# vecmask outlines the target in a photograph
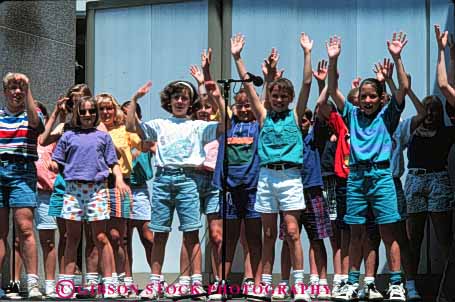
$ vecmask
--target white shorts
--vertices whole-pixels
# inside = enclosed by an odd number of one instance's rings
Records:
[[[299,168],[292,168],[281,170],[277,170],[269,169],[265,167],[261,167],[259,177],[255,210],[260,213],[278,213],[281,211],[286,211],[301,210],[306,209],[303,191],[303,186],[301,176],[301,172]]]
[[[150,221],[151,217],[151,203],[150,194],[147,185],[143,187],[137,187],[131,186],[133,197],[133,203],[132,212],[130,218],[135,220],[139,220]]]
[[[57,230],[56,218],[48,215],[49,209],[49,205],[51,192],[42,191],[38,190],[37,197],[37,206],[35,209],[35,222],[37,230]]]

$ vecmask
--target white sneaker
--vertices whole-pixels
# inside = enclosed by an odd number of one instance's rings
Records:
[[[149,288],[151,287],[146,287],[139,295],[139,296],[141,299],[150,300],[155,300],[159,298],[159,294],[155,287]]]
[[[254,285],[254,282],[252,285],[248,286],[247,296],[248,300],[257,300],[259,301],[270,300],[272,296],[273,291],[271,287],[271,285],[267,285],[262,283],[257,286]]]
[[[319,285],[318,293],[317,295],[317,299],[324,300],[330,300],[332,296],[330,289],[328,285]]]
[[[365,299],[371,301],[381,301],[385,298],[383,296],[377,289],[374,282],[373,283],[369,283],[369,284],[364,286],[363,291],[364,289],[364,296],[365,297],[361,298],[359,294],[359,297],[360,299]]]
[[[407,291],[406,296],[408,301],[421,301],[422,299],[422,298],[418,292],[415,288],[408,288]]]
[[[387,294],[389,301],[406,301],[406,296],[404,288],[402,283],[399,285],[389,285],[389,290],[388,288]]]
[[[304,291],[312,298],[310,299],[315,299],[317,296],[318,291],[318,287],[319,285],[315,283],[310,282],[308,285],[307,289]]]
[[[39,287],[38,283],[34,284],[29,285],[28,292],[28,298],[31,299],[42,299],[43,296],[39,289]]]
[[[357,283],[355,284],[351,284],[347,283],[341,288],[339,294],[336,296],[335,301],[353,301],[358,300],[358,289],[359,285]]]
[[[301,290],[304,288],[303,284],[295,284],[294,287],[294,301],[297,302],[301,302],[299,301],[305,302],[309,302],[311,301],[311,297],[308,291],[308,289],[306,290]],[[310,286],[310,290],[311,292],[311,288]],[[317,291],[317,288],[316,289]]]
[[[183,285],[179,283],[178,283],[174,286],[169,286],[169,290],[166,290],[164,294],[165,297],[171,299],[175,299],[180,298],[185,296],[189,296],[191,295],[190,291],[191,287],[191,285]],[[172,290],[172,291],[170,290],[171,288]]]
[[[222,300],[223,296],[222,295],[222,289],[219,289],[219,281],[215,280],[212,284],[209,285],[208,290],[209,294],[208,299],[212,301],[218,301]]]
[[[331,295],[332,299],[336,298],[340,292],[341,288],[344,286],[344,282],[339,282],[341,283],[334,283],[332,288],[332,292]]]
[[[286,299],[290,297],[290,289],[288,285],[284,282],[280,282],[274,290],[271,298],[273,299],[271,300],[282,300]]]

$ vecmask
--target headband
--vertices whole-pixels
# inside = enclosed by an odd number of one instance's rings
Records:
[[[186,87],[190,90],[190,96],[192,100],[194,97],[194,90],[192,86],[187,82],[183,81],[179,81],[179,82],[174,83],[174,85],[182,85]]]

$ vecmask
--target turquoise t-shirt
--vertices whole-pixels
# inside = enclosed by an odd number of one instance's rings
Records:
[[[280,113],[267,111],[267,114],[261,130],[259,138],[258,151],[260,159],[260,165],[262,166],[273,163],[280,163],[303,164],[303,142],[301,130],[296,123],[293,110],[288,110]]]
[[[377,115],[372,117],[365,115],[359,108],[354,106],[349,102],[345,102],[344,110],[342,115],[349,129],[351,150],[349,164],[351,165],[364,162],[378,162],[387,161],[391,158],[392,148],[392,136],[399,122],[400,116],[404,108],[404,102],[400,107],[394,96],[391,101],[381,109]]]
[[[130,177],[130,181],[131,185],[137,186],[146,185],[147,181],[153,178],[153,171],[152,167],[151,162],[152,157],[151,152],[141,152],[139,156],[133,160],[133,167],[132,172]]]

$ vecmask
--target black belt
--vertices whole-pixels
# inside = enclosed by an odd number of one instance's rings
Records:
[[[409,168],[408,171],[409,174],[416,175],[423,175],[427,174],[432,173],[446,172],[448,170],[446,169],[434,169],[416,168]]]
[[[278,170],[283,170],[293,168],[302,168],[302,166],[301,164],[289,163],[275,163],[273,164],[266,164],[265,167],[269,169]]]
[[[378,162],[362,162],[354,164],[353,164],[349,166],[350,170],[368,170],[373,168],[378,169],[386,169],[390,167],[390,161],[382,161]]]

